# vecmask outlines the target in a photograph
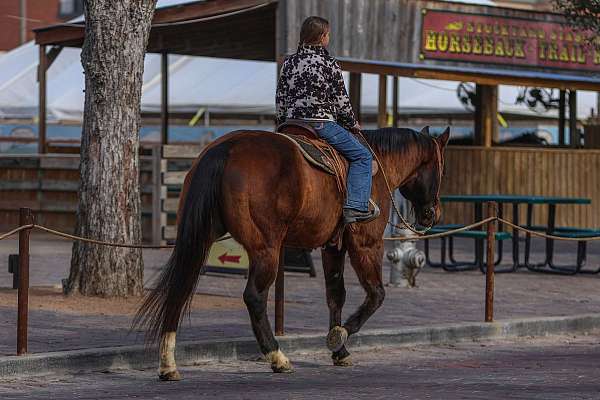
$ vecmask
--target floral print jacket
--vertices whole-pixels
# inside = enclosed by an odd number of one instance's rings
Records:
[[[334,58],[330,56],[326,49],[322,46],[300,45],[296,53],[287,57],[283,63],[278,83],[276,97],[276,122],[278,126],[287,119],[324,119],[334,121],[348,130],[355,126],[357,122],[345,87],[340,66]]]

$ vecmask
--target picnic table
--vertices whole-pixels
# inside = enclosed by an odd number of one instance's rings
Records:
[[[519,210],[521,205],[527,206],[525,228],[557,236],[568,237],[578,237],[591,236],[597,232],[593,230],[568,227],[556,227],[556,206],[561,204],[582,205],[592,204],[589,198],[538,196],[495,194],[475,195],[446,195],[439,197],[442,203],[460,202],[465,203],[472,203],[474,207],[474,220],[479,221],[483,219],[483,205],[488,202],[498,202],[498,214],[502,219],[504,214],[504,205],[512,205],[512,222],[516,225],[521,226],[519,219]],[[507,269],[498,270],[498,272],[505,272],[514,271],[523,266],[536,271],[542,271],[547,267],[553,271],[570,273],[580,268],[585,260],[585,242],[581,242],[578,248],[578,257],[575,267],[556,265],[553,260],[554,248],[554,239],[545,239],[545,261],[535,264],[530,262],[531,234],[525,234],[525,241],[524,262],[520,263],[519,239],[520,235],[519,229],[513,228],[511,237],[512,241],[512,266]],[[452,240],[450,237],[450,264],[448,269],[459,270],[479,268],[483,271],[484,265],[484,240],[483,231],[482,234],[472,235],[475,242],[475,260],[471,262],[457,262],[454,257]],[[534,205],[548,205],[548,210],[545,226],[533,226]],[[503,240],[510,237],[505,236],[497,236],[498,244],[498,257],[495,261],[496,266],[502,262]],[[503,232],[503,226],[499,222],[498,231]],[[457,225],[448,226],[449,230]],[[444,230],[443,226],[439,230]]]

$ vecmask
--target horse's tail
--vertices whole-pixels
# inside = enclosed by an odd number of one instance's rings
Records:
[[[217,145],[210,147],[200,158],[186,178],[187,192],[181,202],[178,217],[177,237],[174,250],[156,282],[156,286],[147,294],[134,319],[133,327],[147,327],[147,341],[153,342],[167,332],[175,331],[185,311],[189,309],[198,280],[212,244],[222,233],[221,210],[222,178],[230,147],[229,143],[223,141]]]

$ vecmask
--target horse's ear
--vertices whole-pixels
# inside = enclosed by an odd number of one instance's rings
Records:
[[[444,147],[446,146],[449,140],[450,132],[450,127],[447,127],[442,134],[437,139],[443,148]]]
[[[429,126],[425,126],[425,127],[421,129],[420,134],[426,135],[429,136],[430,134],[429,130]]]

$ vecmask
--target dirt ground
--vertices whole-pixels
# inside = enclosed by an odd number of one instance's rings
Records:
[[[123,299],[111,298],[85,297],[80,295],[64,296],[60,288],[50,287],[32,287],[29,292],[29,304],[30,310],[49,311],[71,314],[84,315],[134,315],[141,302],[143,297],[131,297]],[[242,298],[237,298],[214,295],[196,294],[193,300],[192,310],[233,310],[245,308]],[[17,303],[17,291],[12,289],[0,288],[0,307],[16,308]]]

